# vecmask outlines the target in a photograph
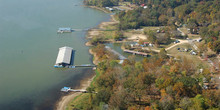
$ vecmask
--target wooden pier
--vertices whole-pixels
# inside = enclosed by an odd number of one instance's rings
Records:
[[[83,92],[84,93],[88,91],[85,90],[81,90],[83,89],[75,90],[70,88],[72,87],[64,87],[59,91],[64,92]]]
[[[134,55],[149,56],[148,55],[148,53],[140,52],[126,49],[122,51],[124,51],[124,52],[133,54]]]
[[[84,64],[80,65],[73,65],[76,67],[96,67],[96,65],[88,64]]]
[[[72,29],[72,31],[88,31],[90,29]]]

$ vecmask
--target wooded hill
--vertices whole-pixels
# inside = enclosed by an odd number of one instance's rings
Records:
[[[118,18],[120,22],[118,28],[120,30],[133,29],[137,29],[142,27],[143,26],[169,26],[175,29],[184,25],[182,24],[185,24],[187,28],[189,28],[191,33],[195,34],[199,34],[206,42],[209,48],[210,48],[217,53],[219,53],[220,51],[220,39],[219,41],[220,35],[220,1],[218,0],[123,0],[129,2],[130,2],[136,5],[137,7],[136,9],[128,11],[122,11],[118,13],[117,14]],[[119,0],[84,0],[85,4],[99,6],[99,7],[114,6],[119,4]],[[143,4],[149,7],[145,9],[144,8],[140,6],[142,4]]]

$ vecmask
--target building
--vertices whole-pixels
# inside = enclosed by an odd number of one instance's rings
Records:
[[[59,28],[57,32],[60,33],[68,32],[72,32],[72,29],[70,28]]]
[[[197,42],[201,42],[202,40],[202,38],[200,38],[196,39]]]
[[[54,67],[59,68],[60,67],[64,67],[68,65],[70,65],[71,61],[72,54],[73,50],[73,48],[65,46],[66,47],[63,47],[59,48],[59,51],[56,62],[54,66]]]

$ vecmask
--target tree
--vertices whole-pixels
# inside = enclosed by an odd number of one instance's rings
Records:
[[[200,53],[205,53],[207,50],[207,45],[205,44],[201,44],[201,42],[198,46],[200,55],[202,54]]]
[[[213,51],[216,51],[214,52],[219,53],[220,51],[220,40],[218,40],[214,42],[213,45]]]
[[[186,94],[186,90],[184,88],[184,84],[182,82],[178,82],[174,84],[176,85],[173,86],[173,91],[177,92],[176,93],[176,97],[179,98],[181,96]]]
[[[167,95],[163,97],[162,97],[159,102],[159,105],[160,109],[165,110],[173,110],[175,108],[174,105],[174,101],[172,97],[168,95]]]
[[[155,32],[154,32],[150,30],[151,31],[145,32],[148,36],[148,40],[152,43],[155,43],[156,39]]]
[[[128,105],[132,100],[131,95],[130,97],[130,93],[129,95],[123,88],[121,91],[118,91],[114,93],[111,97],[109,101],[109,105],[110,107],[108,108],[116,110],[114,109],[118,110],[116,109],[120,110],[124,110],[127,109]]]
[[[159,20],[161,24],[166,25],[168,20],[166,15],[159,15],[161,16],[157,19]]]
[[[185,97],[183,98],[182,98],[179,104],[179,105],[182,109],[186,110],[192,105],[192,101],[189,99],[191,98]]]
[[[97,104],[99,104],[101,102],[108,103],[109,100],[111,95],[110,92],[110,91],[104,89],[102,90],[97,93],[95,99],[96,97]]]
[[[115,41],[122,40],[123,38],[123,33],[120,31],[115,31],[114,30],[113,37]]]
[[[189,107],[189,109],[200,110],[206,109],[205,108],[205,104],[204,99],[202,95],[199,94],[197,95],[192,99],[192,104],[193,102],[192,106]]]
[[[160,58],[166,59],[167,58],[168,58],[166,50],[163,48],[162,48],[159,53]]]

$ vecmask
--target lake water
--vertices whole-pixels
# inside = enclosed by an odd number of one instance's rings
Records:
[[[65,46],[69,46],[76,50],[75,55],[75,64],[86,64],[91,63],[92,56],[88,54],[88,48],[83,44],[86,42],[85,37],[86,31],[80,31],[71,33],[61,34],[56,34],[58,27],[70,27],[74,29],[87,29],[98,25],[102,21],[106,21],[109,19],[109,15],[100,11],[82,6],[82,0],[0,0],[0,110],[52,110],[56,101],[59,99],[62,94],[59,90],[64,86],[69,86],[74,87],[79,86],[79,82],[84,78],[92,76],[91,69],[84,69],[80,68],[76,69],[57,69],[53,68],[58,52],[58,48]]]

